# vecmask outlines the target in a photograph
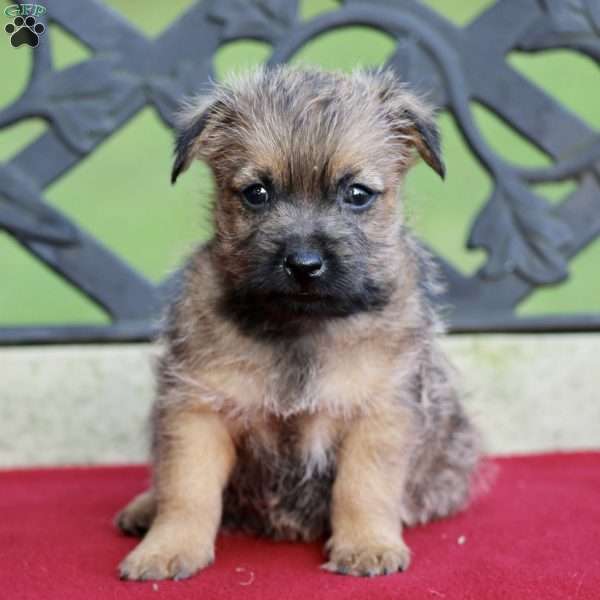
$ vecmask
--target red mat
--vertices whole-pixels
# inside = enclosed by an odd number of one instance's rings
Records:
[[[530,600],[600,599],[600,453],[571,454],[497,459],[498,473],[491,492],[475,500],[468,511],[453,518],[407,531],[406,540],[413,551],[413,564],[407,573],[369,579],[352,578],[325,573],[318,568],[323,559],[319,545],[277,543],[238,536],[222,536],[218,541],[216,563],[191,580],[179,582],[138,583],[118,581],[115,567],[136,541],[119,535],[110,524],[113,514],[137,492],[144,488],[148,473],[140,467],[17,471],[0,473],[0,599],[83,600],[141,598],[213,599],[236,598],[268,600],[359,599],[509,599]]]

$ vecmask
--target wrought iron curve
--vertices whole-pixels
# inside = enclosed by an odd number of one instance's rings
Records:
[[[74,14],[70,0],[53,0],[46,18],[91,48],[92,58],[62,71],[54,69],[50,43],[36,47],[31,75],[22,96],[0,111],[0,129],[33,115],[45,118],[52,127],[0,168],[0,226],[26,249],[104,309],[113,320],[109,326],[0,327],[0,343],[146,340],[156,333],[156,317],[176,280],[155,285],[44,200],[44,189],[79,163],[144,107],[152,104],[164,122],[173,128],[173,116],[181,98],[206,88],[213,74],[212,61],[221,44],[240,39],[257,39],[272,45],[270,65],[287,61],[308,42],[326,31],[360,24],[383,31],[396,39],[396,48],[387,65],[453,115],[467,144],[494,183],[493,191],[474,220],[467,245],[486,249],[487,261],[478,273],[466,277],[441,256],[437,257],[449,286],[442,303],[451,308],[449,318],[452,331],[600,331],[600,314],[516,318],[514,311],[517,304],[538,287],[567,279],[570,260],[600,235],[600,135],[539,88],[509,67],[504,57],[512,49],[533,52],[562,47],[581,52],[600,64],[600,16],[596,0],[499,0],[462,29],[417,0],[345,0],[338,8],[303,22],[298,15],[298,0],[207,0],[195,4],[155,39],[149,39],[125,19],[98,0],[81,0]],[[524,168],[501,157],[485,141],[471,113],[470,100],[478,100],[551,158],[552,165],[542,168]],[[530,184],[575,179],[578,187],[556,207],[535,193]]]

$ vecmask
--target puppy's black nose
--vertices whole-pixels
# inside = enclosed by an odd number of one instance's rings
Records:
[[[302,251],[293,252],[287,255],[284,260],[284,266],[287,273],[292,277],[298,280],[306,280],[320,276],[324,270],[324,260],[320,253],[312,250],[300,250]]]

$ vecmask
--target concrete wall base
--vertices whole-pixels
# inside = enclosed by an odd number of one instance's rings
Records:
[[[124,463],[145,461],[147,454],[147,418],[154,391],[152,364],[155,349],[148,345],[106,345],[6,348],[0,350],[0,467],[69,464]],[[504,454],[592,448],[600,448],[600,335],[583,334],[579,335],[480,335],[450,336],[443,342],[462,375],[467,409],[482,429],[490,452]]]

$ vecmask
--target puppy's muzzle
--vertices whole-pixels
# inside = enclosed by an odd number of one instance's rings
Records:
[[[305,284],[321,276],[325,270],[325,262],[323,256],[317,251],[310,249],[301,249],[303,250],[294,251],[288,254],[284,259],[284,269],[288,276],[301,284]]]

